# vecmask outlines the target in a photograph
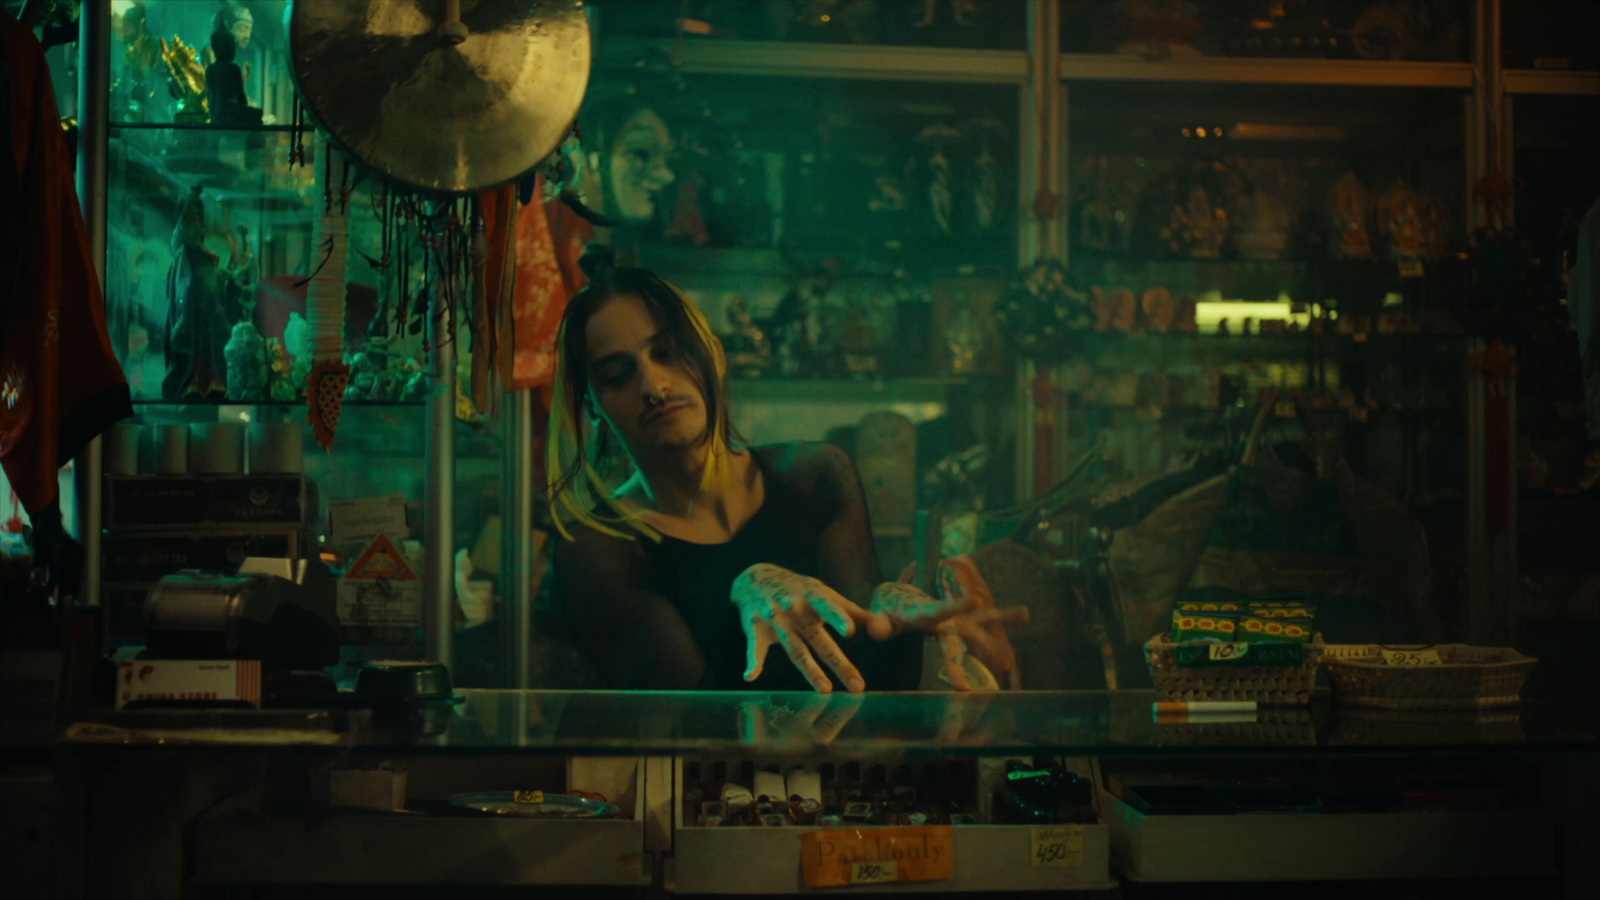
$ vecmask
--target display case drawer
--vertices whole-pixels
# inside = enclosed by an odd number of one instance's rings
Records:
[[[195,828],[194,872],[197,880],[213,883],[254,884],[614,885],[640,887],[651,884],[653,865],[645,847],[644,760],[571,758],[567,762],[568,782],[611,791],[632,817],[609,819],[540,819],[503,816],[436,816],[413,813],[337,813],[325,819],[283,815],[216,815],[199,820]],[[479,783],[496,768],[487,764],[464,767],[452,763],[446,767],[458,785]],[[445,776],[429,767],[436,788]]]
[[[310,825],[304,817],[232,816],[206,819],[196,829],[196,878],[204,882],[245,884],[501,884],[648,885],[651,872],[644,853],[643,826],[636,820],[560,820],[434,817],[398,814],[338,816]]]
[[[1113,857],[1120,876],[1140,882],[1298,881],[1548,876],[1555,870],[1556,835],[1550,812],[1538,809],[1372,813],[1275,813],[1220,815],[1145,815],[1104,789],[1100,791],[1100,811],[1110,829]]]
[[[668,876],[668,889],[685,894],[759,894],[774,895],[808,893],[802,874],[802,834],[815,831],[849,830],[848,826],[744,827],[686,827],[684,823],[683,759],[675,763],[673,860]],[[1034,866],[1033,828],[1019,825],[969,825],[953,827],[954,877],[948,881],[894,883],[840,888],[843,892],[984,893],[1038,890],[1110,890],[1117,886],[1110,874],[1110,831],[1104,824],[1073,826],[1082,829],[1081,865],[1070,867]],[[860,829],[868,836],[876,829],[869,827]]]

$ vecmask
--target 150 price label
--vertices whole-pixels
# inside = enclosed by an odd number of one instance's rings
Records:
[[[1389,650],[1385,649],[1382,654],[1387,665],[1408,667],[1421,666],[1437,666],[1443,664],[1437,650]]]
[[[891,860],[873,863],[857,862],[853,864],[850,875],[850,884],[873,884],[895,882],[899,880],[898,865],[896,861]]]
[[[1031,849],[1031,863],[1033,867],[1062,868],[1080,868],[1083,864],[1083,831],[1079,825],[1065,827],[1041,828],[1032,829]]]

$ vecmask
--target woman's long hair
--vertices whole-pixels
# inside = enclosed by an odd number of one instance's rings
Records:
[[[559,329],[548,442],[547,474],[552,517],[562,536],[573,539],[566,525],[572,520],[612,536],[632,538],[634,531],[659,541],[660,535],[636,517],[616,508],[609,500],[611,491],[599,469],[604,443],[602,434],[586,437],[582,414],[590,396],[587,321],[604,302],[619,295],[638,296],[685,366],[700,391],[706,411],[706,428],[699,437],[709,448],[701,486],[708,488],[725,483],[728,476],[728,455],[733,436],[725,400],[725,360],[705,315],[676,288],[647,269],[615,266],[612,248],[592,243],[579,262],[590,282],[570,300]]]

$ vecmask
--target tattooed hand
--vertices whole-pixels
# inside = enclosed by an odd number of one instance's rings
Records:
[[[817,660],[818,655],[839,678],[850,692],[859,693],[865,689],[863,678],[824,627],[824,622],[845,638],[853,635],[858,622],[866,626],[872,616],[816,578],[803,576],[778,566],[762,563],[747,568],[733,583],[730,600],[738,607],[748,643],[748,661],[744,679],[751,682],[761,675],[767,653],[772,644],[781,644],[795,665],[819,693],[830,693],[834,687]]]
[[[974,690],[962,663],[969,652],[999,677],[1016,671],[1016,655],[1004,630],[1005,626],[1025,624],[1030,620],[1027,607],[996,608],[991,592],[968,556],[942,560],[938,571],[939,599],[935,599],[908,583],[915,574],[914,567],[902,575],[901,582],[880,585],[870,606],[874,617],[868,626],[871,636],[883,641],[911,629],[937,634],[946,677],[958,691]]]

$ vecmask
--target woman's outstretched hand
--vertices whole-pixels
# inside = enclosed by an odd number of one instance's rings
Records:
[[[827,665],[850,692],[859,693],[866,688],[861,674],[823,625],[831,626],[841,637],[853,636],[858,625],[868,627],[874,617],[814,577],[804,576],[775,565],[763,563],[750,566],[733,581],[730,598],[738,609],[748,644],[746,681],[753,681],[761,675],[769,647],[779,643],[816,691],[829,694],[834,687],[818,660]]]
[[[1006,626],[1027,624],[1030,615],[1026,606],[997,609],[991,593],[969,557],[958,557],[941,561],[937,580],[940,597],[934,598],[908,582],[915,576],[914,566],[901,576],[901,581],[881,585],[874,593],[868,630],[875,639],[886,640],[911,629],[937,635],[946,676],[958,692],[974,689],[962,663],[969,652],[997,676],[1002,677],[1016,670],[1016,654],[1004,630]]]

